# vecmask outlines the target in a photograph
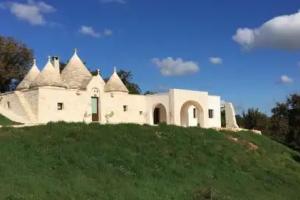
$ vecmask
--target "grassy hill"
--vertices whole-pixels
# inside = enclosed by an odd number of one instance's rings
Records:
[[[18,124],[20,123],[14,122],[12,121],[0,114],[0,126],[6,126]]]
[[[248,132],[236,133],[223,133],[195,128],[181,128],[173,126],[162,126],[156,127],[132,125],[112,125],[52,123],[44,126],[21,128],[22,129],[4,128],[0,129],[0,199],[18,200],[29,199],[62,199],[66,200],[71,199],[132,200],[139,199],[144,200],[169,199],[178,200],[193,199],[191,200],[210,199],[226,200],[231,199],[241,200],[245,199],[254,200],[289,200],[300,199],[299,191],[300,187],[300,156],[295,152],[263,136],[254,135]]]

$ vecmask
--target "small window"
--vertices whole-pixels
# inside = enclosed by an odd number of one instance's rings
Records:
[[[196,118],[196,108],[193,108],[193,117]]]
[[[142,115],[143,113],[143,111],[139,111],[139,114]]]
[[[213,109],[209,109],[209,118],[213,118],[214,116],[214,111],[213,113],[214,110]]]
[[[63,103],[57,103],[57,110],[63,110]]]
[[[123,105],[123,110],[125,113],[128,109],[128,106],[127,105]]]
[[[7,108],[10,109],[11,108],[10,103],[8,100],[7,104]]]

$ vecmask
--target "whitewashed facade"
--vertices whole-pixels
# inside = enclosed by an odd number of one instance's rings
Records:
[[[59,69],[59,61],[57,58],[49,59],[43,70],[40,72],[36,65],[35,60],[31,69],[17,88],[16,91],[0,94],[0,113],[12,120],[23,123],[43,123],[59,121],[74,122],[96,122],[104,124],[109,123],[127,123],[148,124],[152,125],[160,123],[164,123],[182,126],[199,126],[205,128],[217,128],[221,127],[221,101],[219,96],[214,96],[202,91],[195,91],[176,89],[171,89],[165,93],[149,95],[137,95],[129,94],[127,89],[117,74],[115,69],[109,80],[105,83],[99,73],[95,76],[92,76],[75,51],[69,62],[61,73]],[[226,116],[226,121],[230,128],[237,128],[235,120],[234,111],[232,104],[225,104]]]

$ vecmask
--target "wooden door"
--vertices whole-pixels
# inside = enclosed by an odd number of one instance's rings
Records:
[[[154,124],[159,124],[160,122],[160,109],[159,108],[155,108],[154,111],[154,117],[153,115],[154,119]]]

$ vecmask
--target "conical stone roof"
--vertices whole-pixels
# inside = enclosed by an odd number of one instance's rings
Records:
[[[105,82],[100,74],[100,70],[98,69],[97,68],[97,73],[96,78],[98,78],[101,84],[105,85]]]
[[[29,89],[29,88],[32,83],[37,77],[40,73],[40,72],[36,64],[36,60],[34,58],[33,63],[33,64],[31,68],[28,72],[24,78],[18,85],[16,89],[18,90]]]
[[[54,67],[51,63],[50,58],[49,59],[47,63],[42,71],[37,77],[31,85],[30,87],[37,87],[48,86],[61,87],[65,87],[65,86],[62,81],[59,73]]]
[[[128,93],[128,90],[116,72],[116,70],[114,70],[114,72],[108,81],[105,86],[105,92],[124,92]]]
[[[66,84],[68,88],[77,89],[86,89],[86,87],[92,78],[92,75],[83,63],[77,54],[76,49],[73,55],[64,69],[61,74],[62,79],[65,84]]]

